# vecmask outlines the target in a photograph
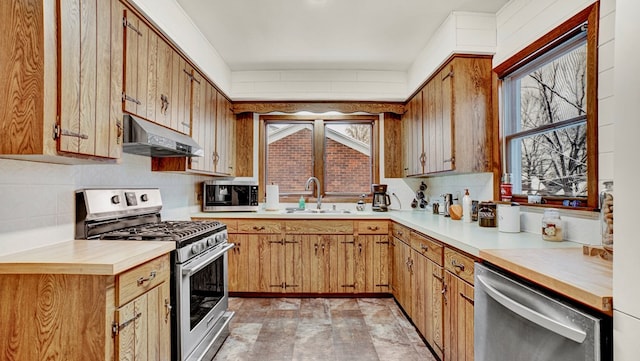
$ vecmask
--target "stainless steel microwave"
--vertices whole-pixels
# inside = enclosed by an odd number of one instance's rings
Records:
[[[203,182],[202,205],[203,212],[249,211],[258,211],[259,207],[258,200],[258,184],[253,181],[240,181],[228,180],[208,180]]]

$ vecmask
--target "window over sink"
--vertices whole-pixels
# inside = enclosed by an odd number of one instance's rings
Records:
[[[316,191],[313,187],[307,190],[305,186],[310,176],[318,178],[320,185],[320,192],[326,201],[341,202],[353,201],[363,194],[371,194],[371,183],[377,183],[378,176],[376,171],[378,162],[377,150],[377,131],[378,115],[265,115],[260,118],[261,127],[260,170],[261,188],[266,184],[278,184],[281,200],[287,202],[296,202],[300,196],[315,197]]]

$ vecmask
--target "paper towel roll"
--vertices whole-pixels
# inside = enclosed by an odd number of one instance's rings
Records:
[[[266,202],[265,209],[268,210],[278,210],[279,208],[279,189],[278,185],[267,185],[266,190]]]

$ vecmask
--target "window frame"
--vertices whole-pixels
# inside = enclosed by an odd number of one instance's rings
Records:
[[[576,31],[582,24],[587,23],[586,41],[587,61],[586,67],[587,85],[586,89],[587,107],[586,122],[587,144],[587,197],[566,197],[542,196],[542,204],[527,204],[527,195],[514,193],[512,201],[536,207],[553,207],[593,211],[597,210],[598,204],[598,111],[597,103],[598,71],[597,61],[598,57],[598,33],[599,5],[597,1],[580,12],[493,69],[499,79],[499,91],[502,107],[500,130],[501,174],[506,173],[509,154],[506,148],[507,135],[504,128],[508,126],[507,118],[509,111],[513,111],[506,100],[506,92],[504,79],[518,72],[533,61],[546,57],[555,50],[567,45],[570,40],[576,36]],[[581,206],[575,207],[562,205],[564,200],[581,200]],[[499,194],[499,176],[494,186],[496,194]]]
[[[325,180],[324,167],[324,148],[325,136],[324,131],[326,123],[346,123],[350,122],[359,123],[372,122],[371,147],[371,175],[372,183],[379,183],[379,114],[353,115],[326,115],[322,114],[302,115],[277,115],[269,114],[259,116],[259,193],[263,199],[266,194],[267,128],[267,124],[276,122],[291,123],[297,121],[309,123],[313,122],[313,150],[314,158],[313,162],[314,176],[319,180],[323,202],[356,202],[360,197],[350,194],[324,193]],[[296,203],[301,194],[291,194],[287,195],[280,195],[280,202],[291,203]],[[316,201],[314,190],[302,193],[308,203]],[[371,197],[370,189],[366,196]]]

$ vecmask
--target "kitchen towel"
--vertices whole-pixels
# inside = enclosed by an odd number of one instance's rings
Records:
[[[278,185],[272,185],[267,185],[266,192],[266,201],[265,210],[278,210],[279,208],[279,189]]]

